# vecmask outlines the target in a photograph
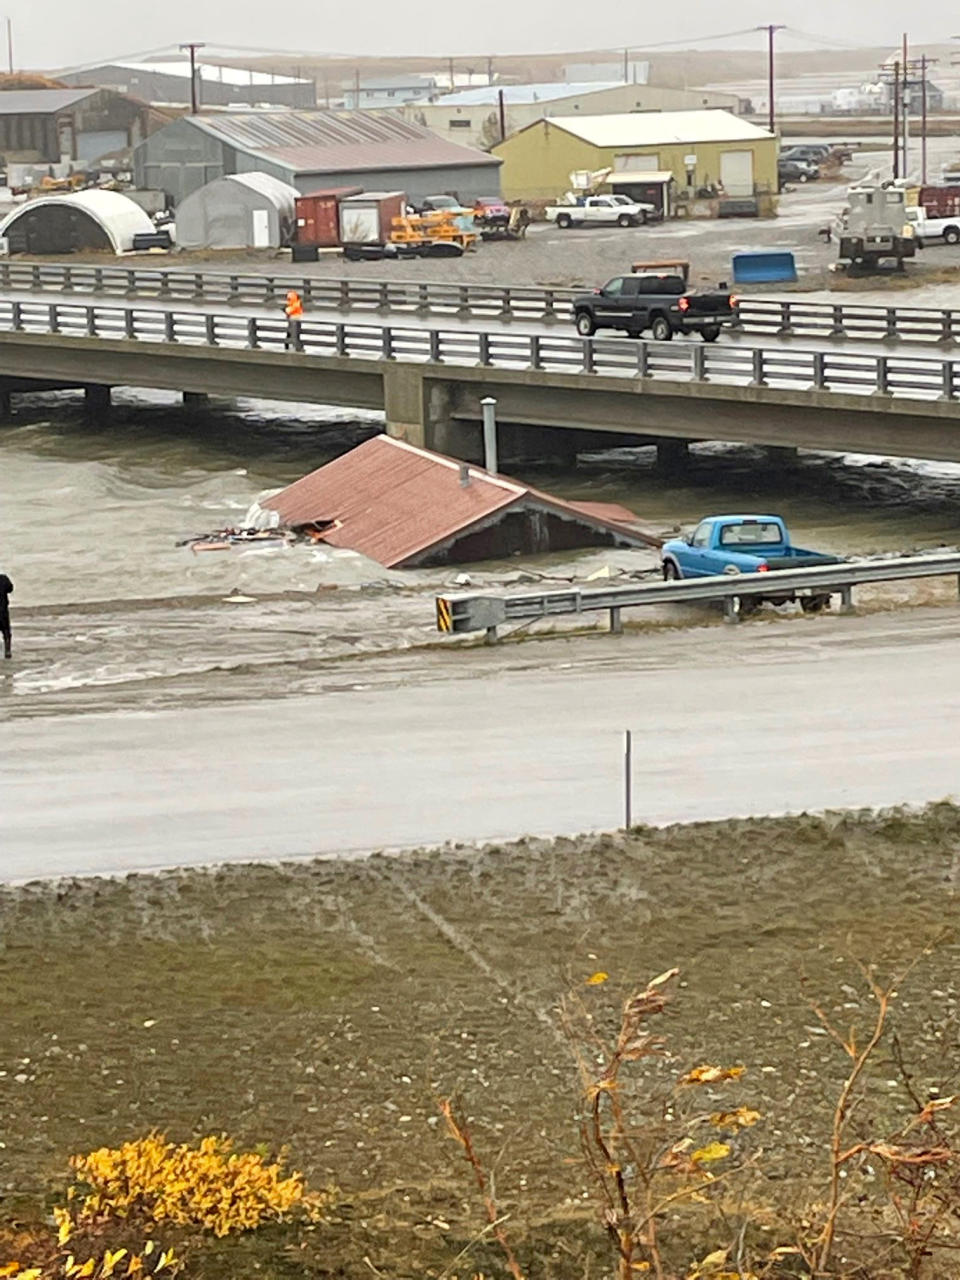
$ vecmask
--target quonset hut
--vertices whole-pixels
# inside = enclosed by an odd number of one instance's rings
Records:
[[[290,243],[296,223],[295,201],[299,193],[294,187],[266,173],[250,172],[229,175],[216,179],[185,198],[177,210],[176,223],[177,244],[183,248],[237,249],[250,248],[278,248]]]
[[[67,253],[83,249],[106,250],[117,254],[132,250],[135,235],[155,231],[151,219],[134,201],[120,193],[95,189],[36,198],[17,208],[0,222],[0,236],[7,239],[10,253]]]

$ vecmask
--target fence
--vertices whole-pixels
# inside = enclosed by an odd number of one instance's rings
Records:
[[[636,586],[586,590],[576,589],[502,596],[471,594],[436,597],[437,629],[448,634],[486,631],[489,640],[496,639],[497,628],[507,623],[540,621],[550,617],[609,610],[611,631],[621,630],[621,609],[660,604],[692,602],[723,602],[726,619],[737,622],[739,598],[754,595],[779,596],[840,594],[844,610],[851,606],[854,585],[949,575],[956,575],[960,586],[960,553],[892,558],[880,561],[852,561],[803,569],[746,574],[719,575],[707,578],[665,581]]]
[[[292,273],[271,274],[211,272],[161,268],[24,263],[0,260],[0,290],[156,297],[161,300],[173,299],[282,307],[283,295],[292,288],[301,293],[308,309],[386,312],[569,322],[573,300],[582,290],[437,282],[324,278]],[[800,297],[777,300],[748,295],[740,297],[737,328],[744,333],[874,341],[914,341],[932,344],[960,342],[960,310],[913,307],[892,307],[807,301]]]
[[[870,353],[637,341],[633,342],[563,335],[406,328],[304,319],[291,340],[283,317],[53,302],[25,302],[0,300],[0,328],[19,332],[145,342],[202,345],[225,348],[281,351],[290,344],[299,355],[394,360],[616,377],[886,395],[901,399],[955,401],[960,393],[960,361],[923,355],[874,355]]]

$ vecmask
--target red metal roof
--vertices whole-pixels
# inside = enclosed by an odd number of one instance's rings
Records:
[[[278,513],[282,524],[295,527],[315,522],[335,521],[335,525],[322,533],[325,543],[357,551],[389,568],[403,565],[515,505],[533,505],[573,517],[634,544],[652,544],[657,540],[638,531],[633,514],[621,509],[631,522],[609,519],[473,465],[469,467],[470,484],[461,485],[461,463],[381,434],[306,476],[262,503]]]

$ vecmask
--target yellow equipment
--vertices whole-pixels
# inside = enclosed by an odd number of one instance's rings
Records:
[[[423,245],[441,243],[453,243],[465,250],[474,246],[478,238],[476,233],[458,225],[458,218],[464,217],[453,211],[443,210],[430,212],[421,215],[409,214],[393,218],[390,240],[394,244]]]

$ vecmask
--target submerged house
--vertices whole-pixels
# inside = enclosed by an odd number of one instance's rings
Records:
[[[613,504],[569,502],[485,470],[381,434],[306,476],[261,503],[264,510],[275,512],[280,526],[309,532],[328,545],[356,551],[388,568],[420,567],[598,546],[629,547],[659,545],[659,539],[639,527],[632,512]]]

